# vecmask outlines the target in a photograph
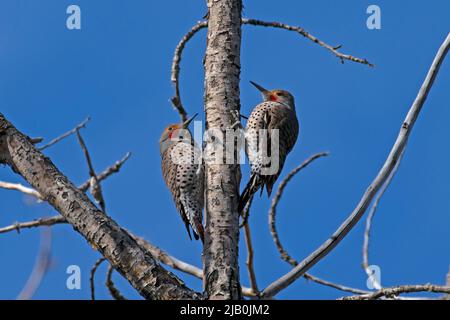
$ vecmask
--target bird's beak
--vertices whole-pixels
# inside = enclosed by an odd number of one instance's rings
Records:
[[[198,114],[197,112],[196,114],[195,114],[184,122],[184,124],[183,122],[181,126],[183,129],[187,129],[189,125],[194,119]]]
[[[249,82],[258,89],[262,94],[264,98],[264,99],[268,99],[269,95],[270,95],[270,91],[264,88],[256,83],[252,81]]]

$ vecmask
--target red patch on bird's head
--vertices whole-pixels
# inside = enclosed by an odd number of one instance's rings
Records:
[[[277,101],[277,99],[276,95],[272,94],[269,96],[270,101]]]
[[[171,125],[167,127],[166,130],[168,133],[168,138],[171,139],[172,139],[172,137],[174,133],[177,128],[177,126],[175,125]]]

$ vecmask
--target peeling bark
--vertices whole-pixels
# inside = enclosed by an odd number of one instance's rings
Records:
[[[10,166],[41,194],[45,201],[49,202],[91,245],[95,249],[99,251],[130,283],[145,299],[200,299],[202,296],[186,287],[177,277],[160,266],[148,252],[137,244],[135,240],[113,220],[98,209],[83,192],[77,188],[57,169],[50,159],[37,150],[25,135],[20,132],[0,113],[0,163],[6,164]]]
[[[239,277],[238,254],[239,226],[238,200],[239,196],[240,170],[238,163],[230,164],[206,163],[206,175],[205,179],[206,237],[204,247],[204,260],[205,290],[209,299],[241,299],[241,294]],[[208,23],[207,46],[204,63],[205,73],[205,94],[206,130],[216,129],[225,136],[225,130],[231,128],[235,121],[234,113],[239,115],[240,104],[239,89],[240,64],[241,28],[241,18],[242,4],[241,0],[208,0]],[[216,149],[224,147],[225,139],[217,146],[217,139],[207,142],[206,148]]]

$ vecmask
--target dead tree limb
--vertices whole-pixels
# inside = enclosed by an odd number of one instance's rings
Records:
[[[125,162],[131,157],[131,153],[129,151],[123,158],[117,161],[112,165],[107,168],[102,172],[96,176],[96,178],[99,183],[101,182],[113,174],[119,172]],[[91,179],[89,179],[77,188],[81,190],[81,191],[86,192],[91,186]]]
[[[284,189],[292,178],[299,172],[305,168],[311,163],[315,160],[321,157],[328,156],[330,152],[322,152],[313,155],[306,160],[301,164],[295,168],[283,179],[279,185],[276,193],[272,200],[271,205],[269,211],[269,225],[272,237],[276,247],[279,252],[282,259],[293,266],[297,266],[298,262],[290,256],[288,252],[284,248],[279,238],[278,232],[276,228],[276,209],[279,202],[282,196]]]
[[[371,208],[367,216],[363,243],[362,256],[363,258],[362,265],[368,277],[372,279],[373,283],[373,287],[378,290],[382,289],[381,283],[379,283],[376,279],[372,277],[372,273],[369,267],[369,249],[370,233],[372,225],[372,222],[378,207],[380,201],[391,182],[401,162],[404,152],[407,149],[405,148],[401,154],[395,166],[383,185],[380,189],[374,200]]]
[[[59,215],[57,216],[37,219],[32,221],[25,222],[19,223],[21,222],[17,222],[9,226],[4,227],[0,229],[0,234],[9,232],[13,231],[17,231],[19,234],[21,229],[32,228],[46,226],[51,226],[57,224],[67,223],[66,219],[62,216]]]
[[[346,54],[344,54],[338,51],[342,46],[340,45],[336,46],[332,46],[322,41],[308,32],[302,28],[297,26],[291,26],[283,23],[277,22],[270,22],[254,19],[243,19],[243,24],[247,24],[257,26],[270,27],[282,29],[295,32],[299,34],[333,53],[336,57],[340,59],[342,64],[346,60],[354,62],[359,63],[373,67],[374,65],[370,63],[367,59],[363,59]]]
[[[172,268],[193,276],[203,281],[203,273],[202,269],[180,260],[169,254],[167,252],[152,244],[143,238],[135,235],[127,231],[136,242],[145,249],[159,262]],[[36,220],[25,222],[16,223],[12,225],[0,228],[0,234],[15,231],[19,231],[23,229],[33,228],[45,226],[51,226],[59,224],[69,224],[61,214],[53,217],[41,218]],[[250,288],[246,287],[242,287],[242,295],[249,297],[255,297],[256,293]],[[93,279],[92,270],[95,274],[98,264],[102,263],[105,259],[101,257],[94,265],[91,271],[91,297],[92,295]],[[95,298],[95,291],[94,296]]]
[[[76,126],[76,127],[65,133],[52,140],[47,144],[41,147],[38,149],[42,151],[50,147],[69,136],[76,133],[77,132],[81,129],[86,127],[87,123],[90,121],[90,117],[88,117],[82,122]]]
[[[16,129],[4,116],[0,113],[0,163],[7,164],[41,194],[44,199],[52,206],[96,249],[119,271],[144,298],[153,299],[198,299],[203,296],[187,288],[182,281],[160,266],[154,258],[145,250],[141,247],[109,217],[99,210],[95,206],[82,191],[77,188],[55,167],[53,163],[31,144],[28,138]]]
[[[99,267],[106,259],[103,256],[96,261],[90,271],[90,277],[89,277],[91,296],[91,300],[96,300],[95,293],[95,276],[96,272]],[[66,220],[65,223],[67,223]]]
[[[250,227],[248,223],[247,222],[244,226],[244,232],[247,251],[247,255],[246,266],[247,264],[248,273],[250,281],[250,285],[253,292],[258,295],[259,291],[257,283],[256,274],[254,268],[254,253],[252,241],[251,236],[251,232]]]
[[[43,200],[42,199],[40,193],[35,190],[31,188],[21,185],[23,184],[16,183],[12,183],[8,182],[0,181],[0,188],[8,190],[13,190],[18,191],[24,193],[24,194],[35,198],[39,201]]]
[[[398,137],[383,166],[364,194],[357,206],[351,214],[330,238],[296,267],[283,276],[272,283],[263,291],[262,296],[267,298],[272,297],[291,284],[335,248],[340,241],[345,237],[361,218],[380,189],[391,173],[404,150],[411,132],[437,75],[440,67],[450,47],[450,33],[447,37],[439,49],[415,100],[401,126]]]
[[[111,296],[116,300],[127,300],[116,287],[112,279],[112,276],[114,269],[111,264],[108,267],[105,284],[108,289]]]
[[[19,191],[27,195],[34,197],[39,201],[43,201],[41,194],[33,188],[26,187],[20,184],[0,181],[0,188]],[[119,172],[124,163],[128,160],[132,153],[127,153],[123,158],[117,161],[112,165],[107,168],[101,173],[97,176],[97,180],[100,182],[106,179],[113,174]],[[91,179],[89,179],[78,187],[81,191],[86,192],[91,185]]]
[[[330,152],[322,152],[313,155],[291,171],[281,182],[273,199],[269,211],[269,225],[272,237],[282,259],[294,267],[298,266],[298,261],[293,258],[284,248],[279,238],[278,232],[276,228],[276,208],[287,185],[294,176],[315,160],[321,157],[328,156]],[[305,273],[304,278],[315,283],[331,287],[338,290],[345,291],[357,294],[363,294],[371,292],[350,287],[322,279],[307,273]]]
[[[404,293],[430,292],[450,294],[450,286],[443,286],[428,284],[423,285],[405,285],[387,288],[380,289],[380,290],[372,293],[347,297],[342,298],[342,300],[373,300],[378,299],[384,297],[392,298]]]
[[[97,202],[104,213],[106,213],[105,201],[103,195],[101,185],[97,178],[97,175],[93,166],[90,154],[86,145],[83,138],[82,139],[81,133],[77,129],[76,133],[79,143],[85,156],[86,161],[88,166],[90,179],[90,191],[92,195]]]

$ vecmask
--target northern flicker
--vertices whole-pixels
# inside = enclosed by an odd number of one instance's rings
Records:
[[[253,110],[247,122],[245,137],[246,139],[246,151],[251,167],[251,175],[249,181],[241,195],[239,203],[239,212],[242,212],[246,204],[257,191],[266,188],[269,197],[273,187],[283,168],[286,157],[293,148],[296,142],[299,132],[299,125],[296,114],[295,108],[294,97],[288,92],[284,90],[267,90],[255,83],[251,82],[262,94],[264,101],[256,106]],[[272,139],[278,133],[278,147],[271,144]],[[261,141],[266,141],[266,144],[261,144]]]
[[[195,143],[189,130],[188,127],[197,114],[180,124],[173,124],[166,127],[163,132],[160,139],[160,150],[162,171],[165,182],[172,195],[172,197],[184,223],[190,238],[192,239],[190,229],[192,228],[195,240],[199,238],[204,242],[204,231],[202,223],[202,212],[204,205],[204,174],[203,167],[201,163],[201,151]]]

